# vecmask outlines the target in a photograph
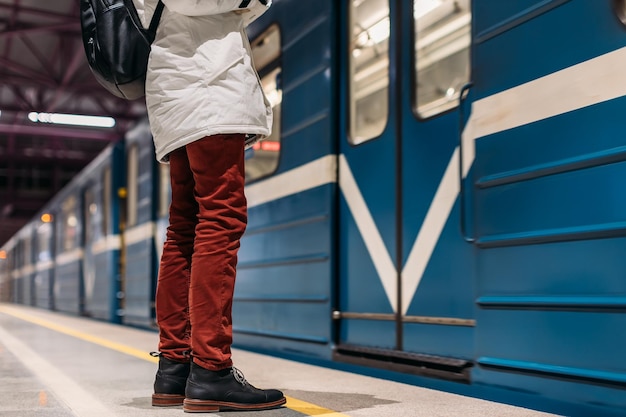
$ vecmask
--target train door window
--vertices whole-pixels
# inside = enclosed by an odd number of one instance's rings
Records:
[[[272,106],[273,112],[273,125],[271,135],[263,140],[254,144],[252,148],[246,151],[246,180],[250,181],[270,174],[275,171],[278,165],[281,145],[281,114],[282,90],[280,81],[281,69],[279,65],[279,60],[281,53],[281,45],[280,32],[278,26],[272,26],[252,42],[251,46],[253,58],[259,73],[263,89]]]
[[[52,260],[51,245],[51,235],[52,237],[51,223],[47,222],[43,222],[38,226],[37,231],[37,257],[36,261],[41,262],[46,262]]]
[[[159,164],[159,197],[158,216],[162,218],[167,216],[169,211],[169,206],[171,197],[171,193],[169,168],[169,164]]]
[[[127,163],[127,221],[126,227],[133,227],[137,222],[137,211],[138,189],[138,149],[136,143],[129,148]]]
[[[414,0],[413,10],[415,31],[415,101],[414,105],[419,116],[425,118],[435,115],[455,107],[458,103],[459,94],[462,86],[469,81],[470,71],[471,15],[470,0]]]
[[[92,242],[96,237],[97,232],[93,229],[97,223],[95,218],[97,211],[97,206],[94,199],[94,195],[92,189],[86,189],[84,193],[84,213],[85,225],[84,223],[85,231],[85,242]]]
[[[23,244],[19,239],[16,244],[15,250],[16,264],[16,269],[19,269],[23,267],[23,257],[22,252]],[[15,271],[18,272],[19,274],[19,271]]]
[[[78,203],[75,196],[69,196],[63,203],[61,208],[62,212],[62,218],[63,220],[60,225],[61,229],[60,232],[61,240],[60,244],[62,251],[68,251],[78,247],[79,239],[78,208]]]
[[[111,206],[112,202],[111,195],[111,168],[107,166],[104,170],[102,178],[103,182],[102,195],[102,209],[101,230],[103,235],[105,236],[109,234],[109,223],[111,212]]]
[[[26,232],[24,235],[22,242],[22,265],[25,266],[31,265],[32,261],[31,242],[30,233]]]
[[[379,136],[383,131],[387,123],[389,110],[388,96],[389,74],[389,39],[390,31],[389,4],[388,0],[352,0],[350,12],[351,21],[350,58],[350,142],[355,145]]]

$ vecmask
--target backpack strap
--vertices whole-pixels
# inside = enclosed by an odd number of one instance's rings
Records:
[[[159,0],[159,1],[156,8],[151,20],[148,30],[152,33],[156,33],[157,27],[159,23],[164,7],[163,1]]]

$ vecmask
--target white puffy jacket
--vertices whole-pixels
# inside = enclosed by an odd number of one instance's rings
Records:
[[[256,11],[239,10],[242,0],[162,0],[165,5],[150,55],[146,85],[146,101],[151,130],[154,138],[157,160],[167,163],[167,157],[170,152],[202,137],[218,134],[239,133],[269,136],[272,125],[272,108],[264,94],[257,74],[252,62],[250,47],[244,26],[251,16],[258,17],[259,0],[253,0],[246,6]],[[145,27],[147,27],[159,0],[133,0]]]

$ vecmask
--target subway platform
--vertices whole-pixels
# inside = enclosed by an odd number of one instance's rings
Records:
[[[148,354],[157,346],[157,334],[153,331],[131,328],[43,310],[9,304],[0,304],[0,417],[82,417],[149,416],[164,417],[190,415],[183,412],[182,407],[151,407],[152,386],[157,360]],[[235,349],[232,354],[235,364],[252,384],[260,388],[279,388],[289,398],[285,406],[278,409],[254,412],[229,411],[209,414],[214,416],[243,417],[289,417],[312,416],[337,417],[487,417],[529,417],[554,415],[527,409],[311,365]]]

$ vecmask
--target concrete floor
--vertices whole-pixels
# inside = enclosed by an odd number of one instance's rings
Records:
[[[155,332],[110,324],[22,306],[0,304],[0,417],[44,417],[179,416],[183,414],[182,407],[166,408],[152,407],[150,402],[157,361],[147,353],[156,349],[158,336]],[[488,417],[529,417],[554,415],[526,409],[315,366],[235,349],[233,357],[236,367],[243,371],[248,381],[259,388],[279,388],[289,397],[286,406],[279,409],[256,412],[223,412],[211,414],[232,417],[285,417],[308,416],[341,417]]]

